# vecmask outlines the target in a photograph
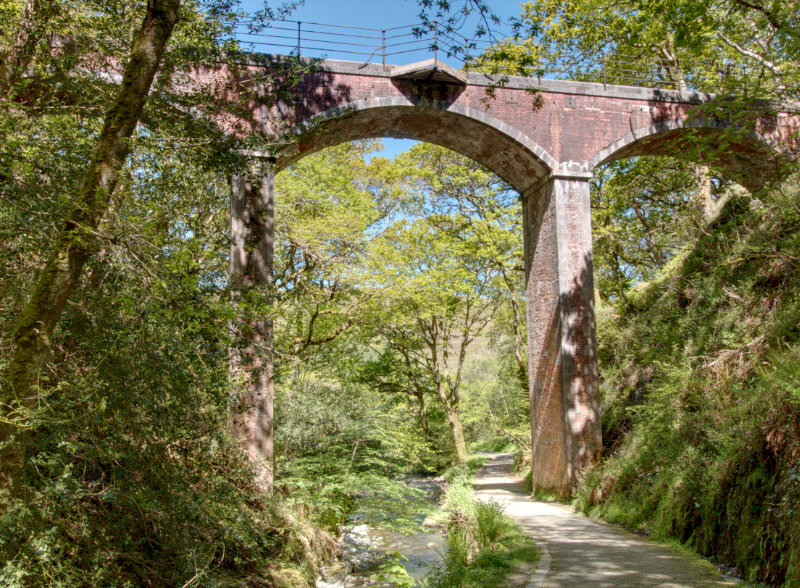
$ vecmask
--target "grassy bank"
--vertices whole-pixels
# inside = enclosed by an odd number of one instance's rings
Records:
[[[695,245],[674,260],[658,281],[643,285],[617,307],[601,306],[598,311],[598,343],[602,375],[603,427],[606,460],[584,480],[576,503],[580,509],[659,539],[676,539],[699,553],[732,563],[745,578],[773,585],[800,586],[800,383],[800,200],[795,190],[757,199],[733,199]]]
[[[474,497],[472,487],[472,476],[486,459],[481,457],[475,457],[466,464],[453,467],[444,475],[450,484],[445,496],[443,510],[447,524],[446,546],[442,566],[427,578],[424,585],[431,588],[482,587],[505,587],[525,584],[531,573],[526,572],[523,578],[514,578],[521,568],[537,561],[540,555],[536,545],[515,522],[503,514],[503,506],[495,501],[481,502]]]

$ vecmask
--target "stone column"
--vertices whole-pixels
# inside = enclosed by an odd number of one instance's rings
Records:
[[[274,194],[272,173],[269,169],[261,173],[233,175],[231,182],[231,207],[230,281],[233,301],[237,309],[237,315],[232,324],[232,340],[230,350],[230,368],[232,388],[229,400],[229,425],[232,433],[255,466],[260,487],[265,490],[271,490],[273,478],[273,341],[272,322],[266,311],[271,299],[274,246]]]
[[[533,485],[537,488],[566,494],[574,490],[579,472],[599,458],[601,447],[601,435],[594,313],[594,299],[589,191],[590,174],[574,173],[555,175],[523,194],[531,417]]]

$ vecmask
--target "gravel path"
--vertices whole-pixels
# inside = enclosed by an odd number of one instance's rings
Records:
[[[519,523],[545,550],[538,571],[527,585],[531,588],[615,587],[630,587],[643,586],[669,588],[734,586],[734,582],[723,579],[711,564],[699,558],[687,555],[670,547],[654,543],[605,523],[579,515],[567,506],[533,500],[529,498],[520,479],[512,474],[513,457],[509,454],[491,454],[489,460],[475,475],[476,496],[482,499],[495,498],[506,504],[506,514]]]

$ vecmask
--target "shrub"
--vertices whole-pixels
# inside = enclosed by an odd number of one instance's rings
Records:
[[[480,501],[474,503],[475,523],[474,535],[479,548],[493,551],[495,544],[499,539],[505,524],[503,513],[505,507],[498,501],[491,499],[485,502]]]

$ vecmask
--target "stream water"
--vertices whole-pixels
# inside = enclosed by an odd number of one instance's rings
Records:
[[[378,572],[380,564],[391,554],[398,553],[405,557],[408,561],[400,561],[406,570],[416,582],[441,562],[440,554],[443,549],[443,538],[438,528],[427,528],[423,531],[411,535],[361,524],[354,527],[343,536],[343,560],[341,564],[328,569],[324,578],[317,580],[317,588],[354,588],[370,586],[392,586],[373,581],[369,578]],[[433,503],[438,501],[440,490],[439,480],[433,478],[411,477],[405,481],[411,486],[425,491],[427,500]],[[418,522],[422,524],[422,516]]]

